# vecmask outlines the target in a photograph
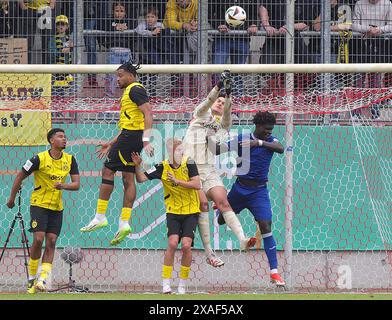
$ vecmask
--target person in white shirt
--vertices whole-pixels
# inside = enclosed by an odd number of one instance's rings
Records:
[[[360,0],[355,3],[353,18],[352,30],[363,34],[363,38],[358,41],[358,48],[356,48],[357,63],[390,63],[391,47],[389,37],[384,37],[383,34],[392,33],[392,3],[388,0]],[[378,88],[382,87],[382,78],[380,73],[369,73],[367,74],[361,74],[357,81],[356,86],[362,88],[366,87],[366,77],[368,77],[368,82],[367,86],[371,88]],[[380,117],[380,105],[376,103],[371,105],[370,111],[374,120]],[[352,112],[352,116],[360,117],[361,111],[358,109]],[[385,79],[390,78],[390,74],[386,74]]]

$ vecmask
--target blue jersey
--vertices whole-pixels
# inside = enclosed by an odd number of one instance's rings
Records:
[[[274,152],[264,147],[241,148],[240,141],[256,140],[252,132],[251,134],[241,134],[234,138],[228,142],[228,146],[230,151],[236,151],[238,155],[237,162],[237,169],[236,174],[238,177],[250,180],[254,180],[261,184],[265,184],[268,180],[268,176],[270,165]],[[278,142],[279,140],[273,136],[271,134],[266,141],[269,142]]]

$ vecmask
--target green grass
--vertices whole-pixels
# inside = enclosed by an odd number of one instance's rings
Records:
[[[175,295],[151,294],[139,294],[117,293],[80,293],[82,294],[72,293],[65,294],[63,293],[42,293],[33,295],[23,294],[0,294],[0,300],[392,300],[392,294],[288,294],[290,293],[284,294],[190,294],[181,296]]]

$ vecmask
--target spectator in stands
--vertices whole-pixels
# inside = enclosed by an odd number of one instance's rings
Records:
[[[139,23],[136,29],[138,35],[142,36],[142,44],[143,52],[141,56],[141,63],[146,64],[163,64],[163,56],[164,44],[161,36],[161,32],[164,28],[163,24],[158,21],[159,16],[158,11],[155,7],[151,7],[146,9],[144,17],[144,20]],[[151,74],[148,78],[148,84],[150,98],[156,96],[156,85],[157,75]],[[146,82],[147,79],[142,79],[146,76],[143,76],[141,80],[142,82]]]
[[[352,4],[353,0],[331,0],[331,13],[330,32],[347,32],[351,30],[352,20]],[[331,36],[330,57],[330,63],[349,63],[344,54],[340,50],[344,44],[341,37],[349,37],[344,33],[339,36]],[[313,63],[321,63],[321,48],[320,37],[315,38],[310,38],[309,43],[309,53],[311,54]],[[314,31],[321,32],[322,25],[321,8],[321,3],[316,6],[313,6],[313,15],[314,19],[312,24]],[[351,42],[347,40],[349,53],[351,50]]]
[[[164,22],[165,28],[171,29],[172,36],[170,39],[172,44],[167,47],[173,47],[175,51],[170,55],[172,59],[171,63],[180,63],[183,59],[181,56],[183,52],[183,38],[186,38],[186,43],[189,51],[192,57],[197,51],[197,31],[198,25],[197,21],[198,11],[198,0],[168,0],[166,10]]]
[[[130,28],[131,23],[128,18],[125,4],[122,2],[114,2],[112,6],[112,18],[106,20],[106,25],[105,30],[108,31],[115,32],[115,34],[111,33],[106,36],[106,45],[110,50],[107,62],[109,64],[123,64],[129,61],[133,61],[133,56],[130,48],[131,48],[130,34],[125,32],[130,30],[133,28]],[[106,87],[106,92],[108,96],[115,96],[116,80],[116,75],[112,74],[107,77],[108,83]]]
[[[165,1],[149,0],[144,0],[143,3],[143,8],[144,6],[143,13],[144,14],[148,8],[154,8],[156,9],[158,13],[158,17],[162,19],[165,17],[166,6],[166,2]]]
[[[285,34],[287,33],[286,20],[286,2],[280,2],[263,0],[261,4],[259,11],[262,26],[266,32],[265,42],[262,48],[262,54],[260,58],[260,63],[267,64],[284,64],[286,61]],[[311,12],[311,3],[309,6],[309,1],[303,0],[295,2],[294,33],[295,48],[294,57],[294,63],[309,63],[307,49],[299,32],[309,30],[313,18]],[[284,78],[282,74],[273,74],[270,79],[270,83],[266,86],[273,90],[273,93],[284,94]],[[309,85],[309,81],[302,77],[296,76],[296,88],[305,88]]]
[[[54,37],[52,37],[49,43],[50,61],[51,64],[72,64],[72,53],[74,45],[68,32],[69,28],[69,21],[67,16],[63,15],[58,15],[55,20],[56,26],[56,33]],[[63,97],[68,95],[71,93],[74,80],[73,76],[70,74],[54,74],[52,80],[53,96]]]
[[[159,18],[157,9],[153,7],[147,9],[144,16],[144,20],[140,21],[135,31],[142,37],[143,50],[143,54],[141,60],[142,63],[151,64],[162,64],[162,44],[160,40],[161,31],[165,28],[162,23],[158,21],[158,17]]]
[[[11,33],[11,26],[10,9],[10,5],[8,0],[1,0],[0,3],[0,38],[7,37],[9,37]]]
[[[364,35],[362,42],[358,49],[360,53],[357,63],[374,63],[391,62],[390,40],[383,37],[382,34],[392,32],[392,3],[388,0],[360,0],[356,2],[354,9],[352,30],[360,32]],[[381,88],[381,73],[370,73],[368,74],[361,74],[356,85],[361,88],[366,87],[366,76],[368,76],[368,81],[367,86],[370,88]],[[376,119],[380,117],[379,104],[372,104],[371,109],[372,119]],[[356,110],[353,115],[360,118],[360,110]]]
[[[229,32],[233,29],[226,24],[225,19],[226,6],[222,6],[222,2],[215,0],[209,1],[209,19],[212,29],[219,31],[219,34],[214,38],[213,53],[213,64],[227,64],[230,57],[230,63],[235,64],[246,64],[249,55],[250,41],[250,36],[256,34],[258,30],[258,0],[236,1],[232,1],[231,4],[240,6],[246,11],[247,17],[246,21],[242,26],[238,27],[233,31],[242,31],[242,34],[233,34]],[[243,95],[243,82],[242,77],[237,75],[238,76],[234,76],[234,82],[239,85],[233,88],[233,96]]]
[[[197,31],[198,25],[197,21],[198,15],[198,0],[168,0],[165,14],[164,23],[165,29],[162,35],[164,37],[165,55],[168,59],[168,62],[172,64],[178,64],[184,62],[184,43],[185,43],[189,56],[188,55],[190,63],[195,62],[195,57],[197,50]],[[171,83],[173,86],[171,90],[171,95],[174,97],[179,97],[183,95],[183,85],[181,81],[180,75],[173,74],[171,77]]]
[[[22,29],[21,31],[22,35],[28,39],[28,59],[29,63],[36,63],[39,61],[32,59],[32,52],[34,45],[35,34],[37,30],[41,37],[41,51],[39,55],[41,56],[41,63],[46,64],[49,62],[49,56],[48,52],[49,44],[49,40],[54,31],[54,27],[52,23],[54,15],[54,11],[56,3],[56,0],[19,0],[19,8],[22,10],[21,15],[23,19]]]

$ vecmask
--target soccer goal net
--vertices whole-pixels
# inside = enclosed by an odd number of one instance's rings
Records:
[[[154,147],[156,151],[153,158],[142,155],[150,165],[165,159],[164,141],[169,137],[183,137],[196,106],[205,98],[222,71],[229,68],[234,75],[232,127],[230,133],[253,132],[252,119],[258,110],[274,112],[278,120],[273,132],[285,148],[285,154],[274,154],[268,182],[273,214],[272,230],[277,243],[279,267],[290,291],[392,291],[392,221],[391,217],[392,173],[392,67],[388,65],[335,65],[172,65],[140,66],[139,79],[146,87],[153,109]],[[5,206],[15,176],[27,159],[47,149],[46,132],[53,127],[63,127],[68,138],[67,151],[77,158],[81,175],[81,189],[77,192],[64,192],[64,218],[62,231],[58,240],[53,269],[47,283],[53,289],[69,281],[69,264],[60,256],[66,247],[80,248],[84,257],[73,266],[73,277],[77,284],[99,291],[159,292],[161,288],[161,271],[167,240],[162,185],[155,181],[137,185],[137,195],[131,220],[132,234],[116,248],[108,244],[117,230],[123,195],[122,179],[117,175],[107,215],[110,225],[95,232],[81,234],[79,230],[89,222],[95,213],[103,163],[94,153],[99,142],[108,141],[118,133],[119,103],[122,91],[116,86],[115,65],[1,65],[0,70],[0,201],[0,234],[2,254],[0,265],[0,291],[23,291],[27,282],[20,226],[17,222],[11,236],[6,238],[19,208],[27,230],[30,224],[29,199],[33,186],[33,177],[26,179],[21,192],[21,205],[11,210]],[[240,252],[237,237],[223,225],[219,227],[210,208],[211,239],[215,250],[226,264],[217,270],[206,263],[199,234],[196,234],[189,284],[189,292],[261,292],[276,289],[269,281],[269,268],[262,241],[251,214],[247,209],[240,213],[239,218],[247,235],[257,235],[256,247],[248,252]],[[228,191],[235,180],[234,173],[235,153],[217,157],[216,166]],[[180,256],[179,251],[176,255],[173,277],[173,287],[178,283]],[[96,81],[92,87],[88,80],[92,75]],[[28,232],[29,246],[33,236]]]

